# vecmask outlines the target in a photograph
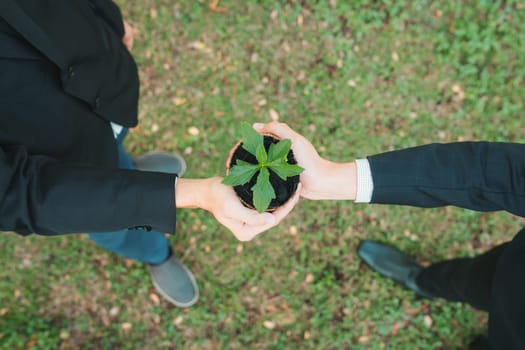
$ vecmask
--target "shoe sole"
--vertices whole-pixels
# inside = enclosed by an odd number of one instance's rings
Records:
[[[182,265],[181,266],[187,274],[190,280],[195,291],[195,297],[189,301],[184,303],[179,301],[177,301],[166,294],[163,291],[157,283],[153,277],[152,282],[156,290],[160,294],[167,300],[176,306],[183,308],[187,308],[193,305],[198,301],[199,297],[199,289],[197,285],[194,277],[190,270],[186,266]]]

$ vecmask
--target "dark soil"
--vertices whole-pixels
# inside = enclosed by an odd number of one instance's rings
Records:
[[[272,211],[284,204],[296,191],[299,181],[299,175],[289,177],[284,181],[270,169],[270,182],[276,193],[276,198],[272,199],[268,208],[267,211]],[[254,208],[253,201],[253,196],[251,188],[255,185],[259,171],[258,171],[247,184],[235,186],[234,187],[235,192],[241,199],[244,205],[250,208]],[[256,157],[244,149],[241,142],[234,152],[229,165],[230,167],[236,164],[237,159],[239,159],[253,164],[257,164]],[[264,136],[264,146],[268,153],[271,143],[276,143],[279,141],[271,136]],[[290,150],[287,157],[289,164],[297,164],[292,151]]]

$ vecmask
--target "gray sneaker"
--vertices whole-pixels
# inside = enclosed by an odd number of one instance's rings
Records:
[[[189,307],[197,302],[199,295],[198,287],[196,283],[195,278],[189,269],[180,263],[172,253],[169,258],[161,264],[155,265],[149,265],[149,269],[153,283],[157,291],[166,299],[178,307]],[[177,173],[180,178],[186,170],[186,163],[182,156],[176,153],[154,152],[149,152],[133,159],[138,170],[171,173]]]
[[[186,169],[186,163],[184,159],[180,154],[174,153],[160,152],[154,151],[142,155],[133,159],[138,170],[147,171],[152,171],[168,173],[176,173],[181,178]]]
[[[166,299],[178,307],[189,307],[197,302],[199,295],[199,291],[194,277],[187,267],[180,263],[172,253],[171,256],[163,263],[156,265],[149,265],[149,268],[153,283],[157,291]]]

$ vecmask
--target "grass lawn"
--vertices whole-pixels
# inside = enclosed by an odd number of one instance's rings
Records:
[[[525,131],[523,116],[525,89],[525,8],[522,1],[336,0],[321,1],[299,0],[220,1],[217,8],[207,0],[117,0],[125,17],[136,29],[134,53],[141,74],[140,126],[129,135],[126,147],[136,155],[153,149],[183,152],[188,163],[187,177],[207,177],[223,174],[227,153],[236,140],[236,127],[240,121],[284,121],[311,140],[324,157],[342,162],[384,151],[433,142],[480,140],[522,142]],[[176,235],[170,238],[177,256],[195,273],[202,293],[199,303],[186,311],[172,306],[157,296],[144,266],[101,250],[82,235],[22,238],[12,234],[0,235],[0,349],[464,349],[469,340],[486,329],[487,316],[465,305],[420,299],[389,281],[378,277],[359,261],[354,251],[361,238],[392,242],[427,263],[446,258],[475,255],[511,238],[524,221],[505,213],[477,213],[451,207],[426,210],[414,208],[303,200],[281,225],[249,243],[240,243],[204,211],[179,210]]]

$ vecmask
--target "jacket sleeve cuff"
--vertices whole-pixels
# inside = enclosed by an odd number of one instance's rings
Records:
[[[144,222],[147,221],[146,226],[151,225],[152,229],[170,234],[175,232],[176,222],[175,186],[177,177],[175,174],[153,173],[149,173],[147,177],[154,181],[150,183],[142,183],[141,188],[139,192],[142,199],[139,200],[140,204],[137,214],[144,218]]]

